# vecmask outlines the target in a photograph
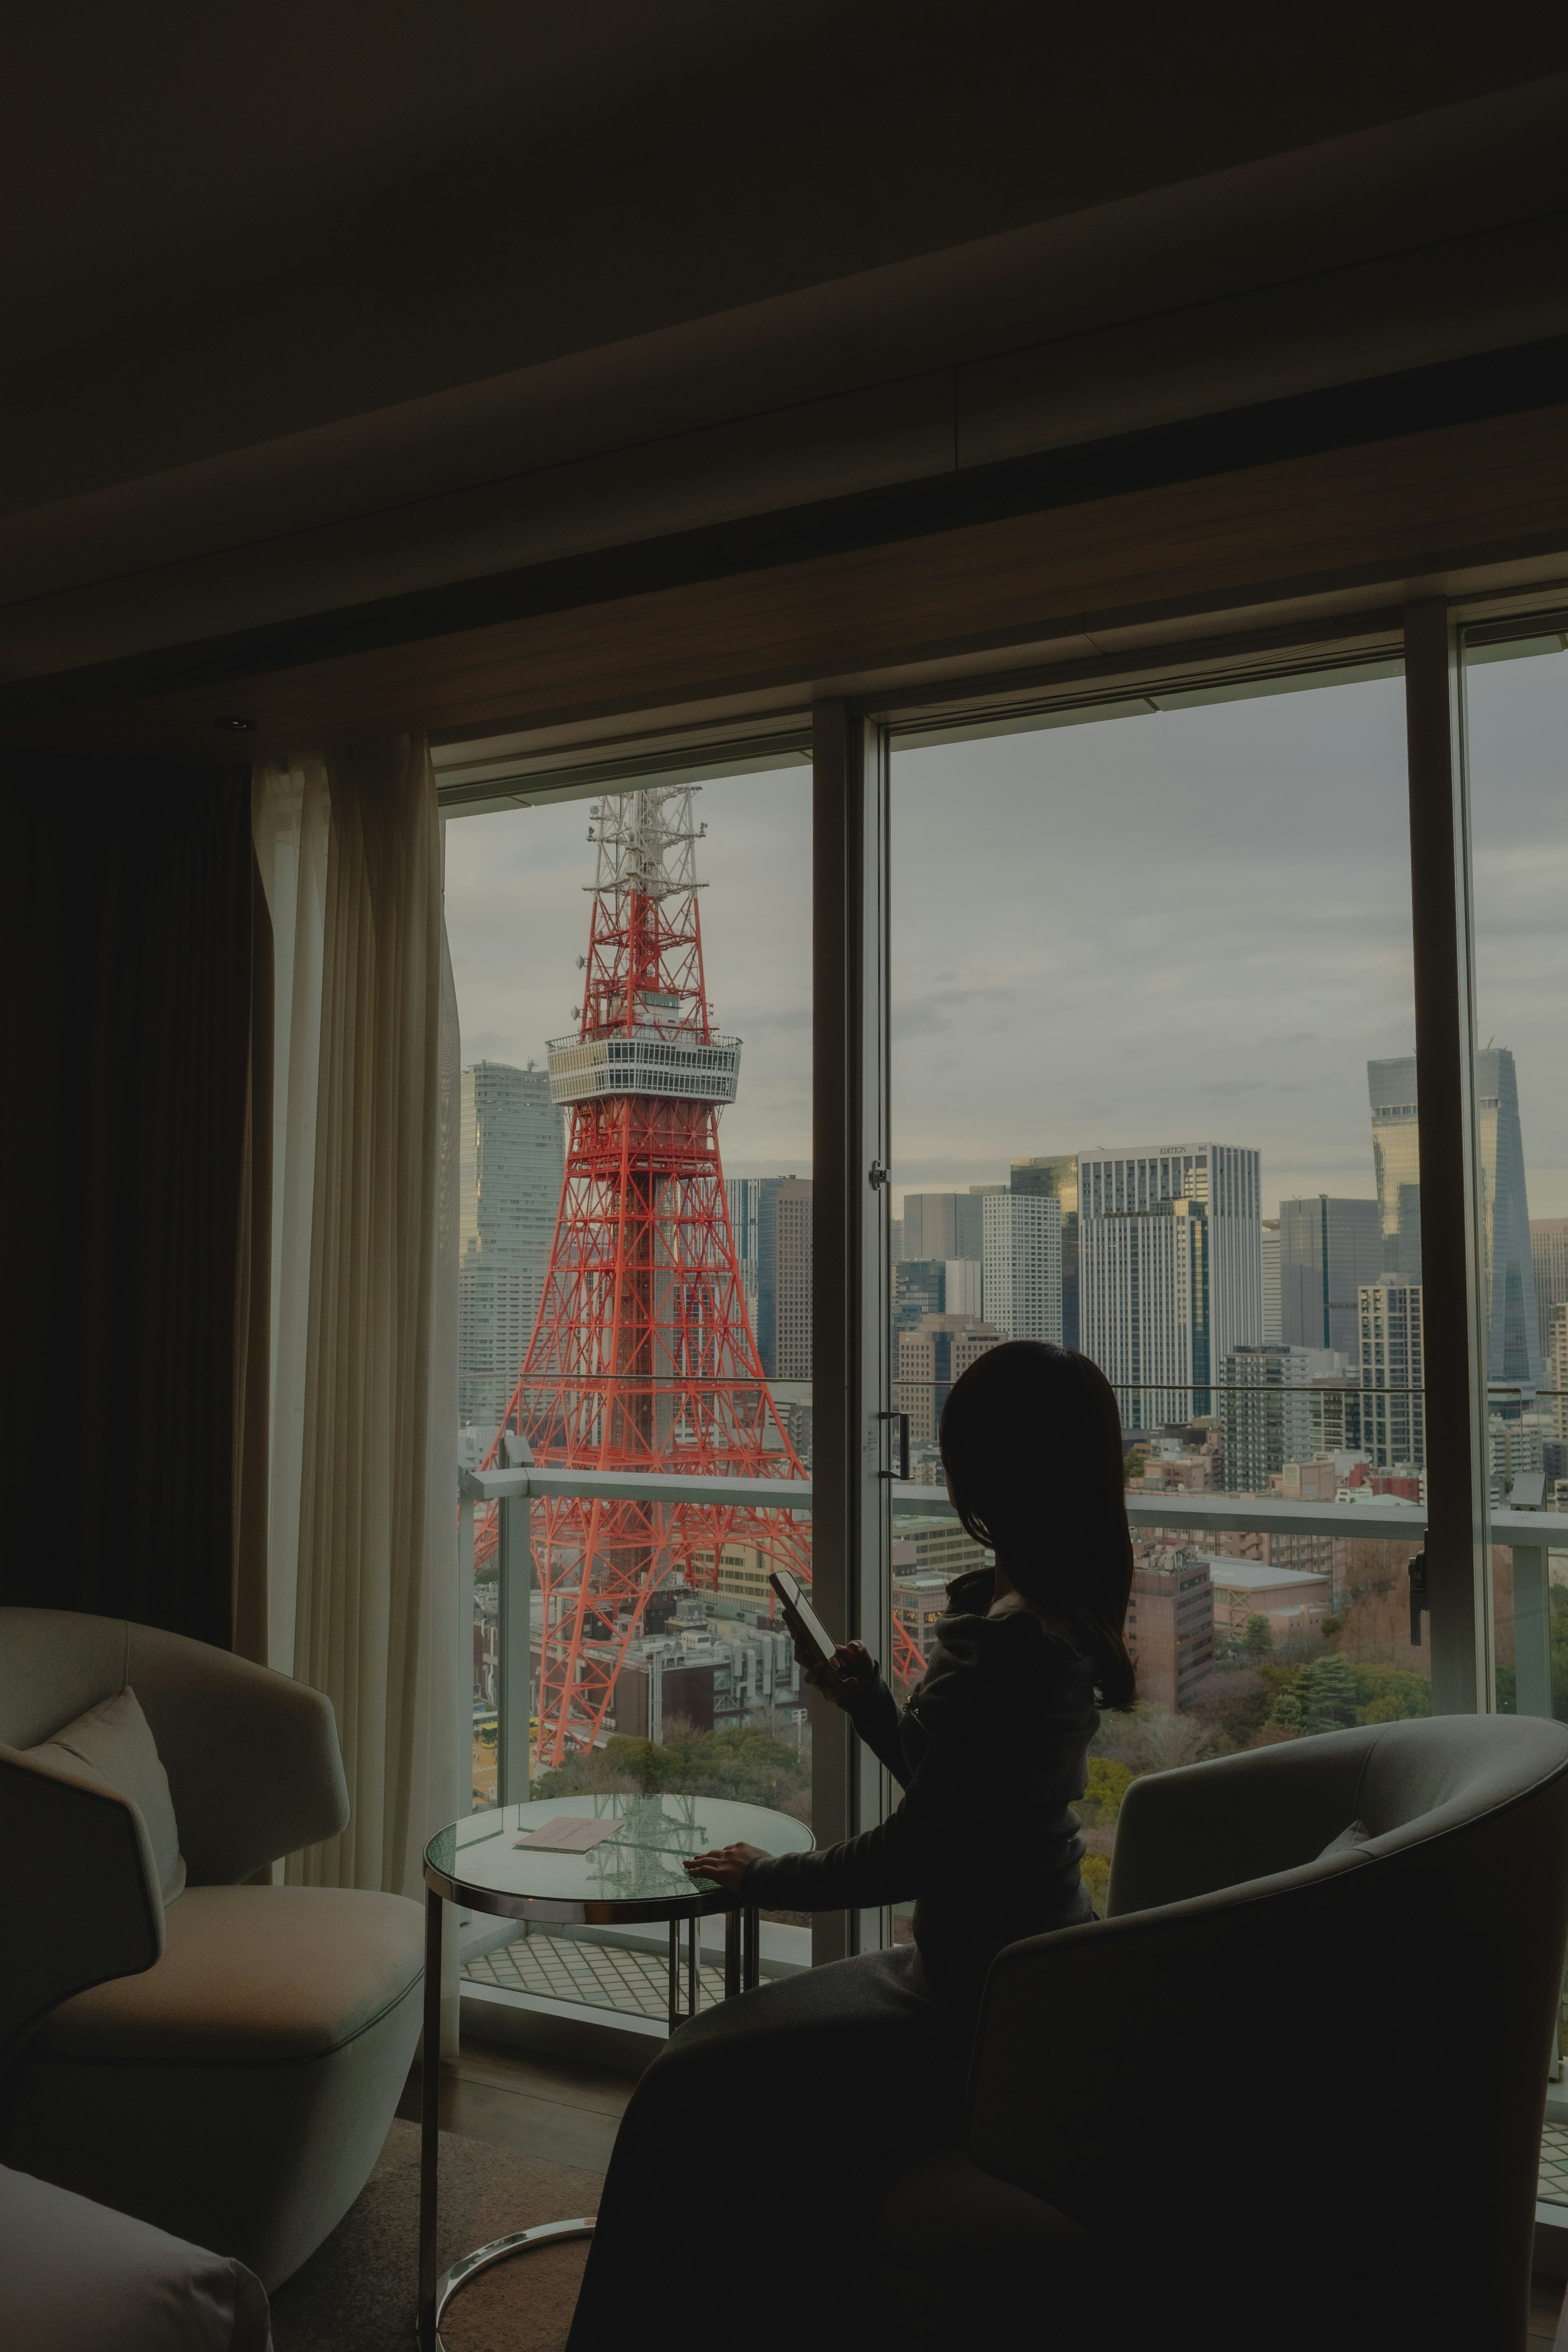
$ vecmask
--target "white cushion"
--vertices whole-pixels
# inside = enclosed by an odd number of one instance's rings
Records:
[[[138,1806],[147,1828],[158,1871],[165,1907],[184,1891],[186,1876],[167,1777],[144,1715],[129,1685],[54,1733],[48,1740],[22,1752],[29,1757],[85,1769]]]
[[[137,2220],[26,2174],[0,2167],[0,2342],[33,2352],[270,2352],[269,2306],[260,2282],[242,2263],[187,2243]]]

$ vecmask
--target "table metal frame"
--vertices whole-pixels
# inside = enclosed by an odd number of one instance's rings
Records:
[[[527,1921],[605,1926],[666,1922],[668,1937],[668,2032],[698,2014],[700,1989],[700,1922],[703,1917],[724,1915],[724,1998],[755,1987],[760,1979],[760,1910],[717,1888],[647,1900],[559,1900],[505,1894],[445,1874],[426,1861],[424,1874],[426,1890],[422,2062],[418,2320],[416,2339],[419,2352],[445,2352],[439,2330],[442,2316],[453,2295],[480,2271],[506,2257],[594,2232],[594,2216],[542,2224],[497,2239],[460,2258],[438,2277],[437,2258],[443,1904],[452,1902],[472,1910]],[[680,1931],[683,1922],[687,1930],[685,1999],[682,2002]]]

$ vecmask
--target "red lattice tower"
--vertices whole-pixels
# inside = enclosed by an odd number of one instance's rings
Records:
[[[672,1580],[712,1588],[723,1546],[743,1542],[809,1579],[809,1529],[788,1510],[737,1507],[720,1499],[722,1477],[805,1478],[763,1376],[743,1301],[718,1146],[719,1111],[735,1097],[741,1042],[715,1034],[704,979],[690,786],[661,787],[607,799],[591,810],[597,866],[579,1033],[549,1045],[552,1096],[571,1112],[564,1178],[550,1265],[528,1353],[501,1427],[526,1435],[538,1465],[603,1471],[712,1475],[714,1504],[536,1498],[532,1512],[534,1570],[543,1605],[538,1764],[545,1769],[600,1736],[621,1665],[654,1591]],[[495,1548],[494,1513],[480,1536],[480,1558]]]

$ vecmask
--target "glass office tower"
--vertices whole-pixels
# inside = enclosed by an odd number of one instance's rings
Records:
[[[1340,1198],[1321,1194],[1279,1202],[1280,1304],[1280,1342],[1287,1347],[1333,1349],[1353,1362],[1359,1355],[1358,1295],[1362,1285],[1374,1283],[1384,1269],[1381,1205],[1376,1199]]]
[[[1415,1058],[1414,1055],[1368,1062],[1367,1070],[1372,1120],[1375,1187],[1380,1223],[1382,1264],[1377,1270],[1414,1283],[1421,1280],[1419,1120]]]

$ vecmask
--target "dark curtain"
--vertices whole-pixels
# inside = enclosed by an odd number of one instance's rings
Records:
[[[270,933],[251,843],[248,770],[29,757],[0,762],[5,845],[0,866],[0,1099],[7,1108],[0,1284],[8,1374],[0,1454],[0,1601],[122,1616],[264,1656],[270,1144]]]

